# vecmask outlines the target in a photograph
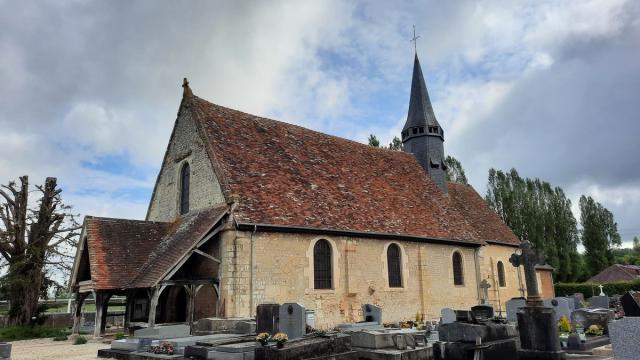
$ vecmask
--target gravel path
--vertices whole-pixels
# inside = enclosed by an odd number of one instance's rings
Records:
[[[63,341],[55,342],[50,339],[35,339],[31,340],[16,341],[12,342],[12,360],[74,360],[97,359],[97,351],[100,349],[109,348],[110,346],[99,341],[91,340],[88,343],[80,345],[72,345],[71,341]]]

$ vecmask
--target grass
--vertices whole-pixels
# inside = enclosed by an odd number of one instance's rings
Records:
[[[52,338],[66,336],[67,334],[67,330],[60,328],[50,328],[38,326],[31,327],[29,326],[14,326],[0,329],[0,341],[11,341],[44,338]]]
[[[73,345],[79,345],[86,344],[88,339],[83,336],[79,336],[77,337],[76,337],[73,343]]]

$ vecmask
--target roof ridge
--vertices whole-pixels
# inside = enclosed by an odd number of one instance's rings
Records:
[[[85,220],[90,220],[109,221],[130,222],[142,223],[151,224],[169,224],[170,222],[155,221],[151,221],[135,219],[127,219],[123,218],[107,217],[101,216],[85,215]]]
[[[331,137],[341,141],[345,141],[351,143],[371,149],[382,151],[390,151],[410,156],[414,156],[412,154],[381,147],[374,147],[352,139],[350,139],[336,135],[326,133],[316,130],[297,124],[262,116],[231,108],[223,105],[217,104],[197,96],[193,94],[192,98],[223,109],[229,111],[245,115],[250,118],[254,118],[253,121],[259,120],[263,120],[280,124],[285,126],[298,128],[302,130],[312,132],[325,137]]]

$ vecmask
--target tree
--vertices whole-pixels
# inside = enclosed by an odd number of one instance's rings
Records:
[[[376,136],[372,134],[370,134],[368,138],[368,145],[372,146],[373,147],[380,147],[380,143]]]
[[[505,172],[498,170],[490,169],[489,174],[486,201],[521,240],[530,240],[546,257],[548,263],[556,269],[555,278],[560,281],[574,281],[582,276],[581,264],[577,248],[579,240],[576,220],[571,210],[571,202],[566,196],[561,188],[552,186],[547,182],[536,179],[522,178],[515,169]]]
[[[636,253],[640,254],[640,239],[636,236],[634,236],[633,241],[633,251]]]
[[[462,184],[468,184],[468,182],[464,169],[459,161],[455,157],[448,155],[445,160],[445,163],[447,167],[446,172],[447,181]]]
[[[614,260],[614,256],[612,251],[615,246],[621,245],[621,239],[617,229],[617,224],[614,220],[613,214],[590,196],[581,195],[579,202],[581,223],[582,229],[582,242],[585,249],[585,257],[587,268],[591,275],[596,274],[612,264]]]
[[[38,298],[44,283],[48,282],[46,275],[48,270],[58,270],[69,271],[72,257],[69,253],[77,244],[80,227],[76,220],[76,216],[70,213],[71,207],[63,204],[60,196],[61,190],[57,188],[56,178],[46,178],[44,186],[36,186],[37,191],[42,194],[35,207],[29,209],[29,185],[27,176],[21,176],[19,186],[14,181],[0,187],[0,248],[0,253],[3,265],[7,267],[6,274],[2,279],[2,286],[10,303],[9,322],[14,325],[23,325],[28,323],[38,313]]]
[[[397,137],[394,137],[388,148],[391,150],[401,151],[403,149],[403,145],[401,139],[396,136]]]

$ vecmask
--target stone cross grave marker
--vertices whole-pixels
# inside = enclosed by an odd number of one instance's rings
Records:
[[[605,293],[603,291],[603,285],[599,285],[600,291],[599,297],[600,296],[605,296]]]
[[[542,301],[538,289],[535,266],[539,264],[544,264],[545,260],[544,255],[536,253],[529,241],[523,241],[520,246],[521,250],[521,254],[512,254],[509,260],[514,267],[524,266],[525,279],[527,290],[527,305],[532,306],[542,306]]]
[[[280,306],[279,313],[279,331],[287,334],[289,339],[301,338],[306,332],[305,309],[301,304],[295,303],[285,303]]]
[[[480,287],[482,291],[482,295],[481,304],[488,304],[488,300],[489,296],[488,291],[491,286],[486,279],[483,279],[480,284],[479,287]]]

